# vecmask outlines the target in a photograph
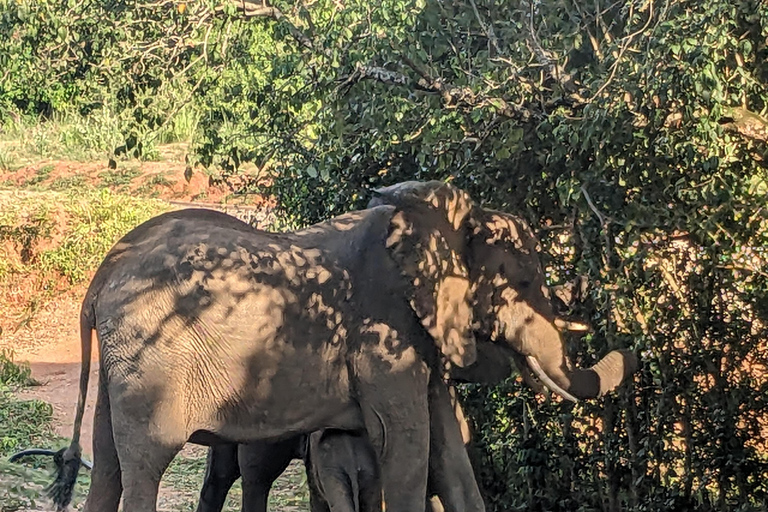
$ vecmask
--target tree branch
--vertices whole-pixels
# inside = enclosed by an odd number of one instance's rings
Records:
[[[336,91],[343,93],[356,83],[365,79],[371,79],[391,86],[404,86],[430,93],[440,94],[446,106],[456,108],[460,107],[475,108],[494,107],[500,116],[527,122],[534,118],[539,118],[540,114],[518,105],[512,104],[501,98],[488,96],[481,93],[475,93],[470,87],[458,87],[448,83],[439,78],[433,78],[422,68],[405,56],[401,56],[407,65],[419,75],[418,81],[411,79],[408,75],[377,66],[367,66],[358,63],[354,72],[343,80]]]
[[[265,3],[259,4],[246,0],[225,0],[225,4],[216,8],[216,12],[224,12],[224,5],[232,5],[246,18],[267,17],[285,23],[294,39],[306,48],[314,51],[315,47],[313,41],[305,34],[300,30],[278,9]]]
[[[757,114],[741,107],[727,109],[725,115],[720,119],[720,123],[726,130],[740,135],[746,138],[764,142],[768,142],[768,121]]]

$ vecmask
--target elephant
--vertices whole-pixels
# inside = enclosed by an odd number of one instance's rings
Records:
[[[307,458],[310,462],[308,468],[313,477],[312,481],[314,490],[322,500],[314,500],[311,504],[311,512],[382,512],[382,491],[376,454],[364,431],[351,432],[333,429],[324,429],[309,434]]]
[[[302,459],[307,467],[307,479],[310,490],[310,507],[313,512],[326,512],[330,509],[328,501],[316,487],[317,477],[310,468],[317,463],[327,468],[333,467],[333,460],[317,459],[317,454],[306,449],[309,436],[301,435],[279,442],[262,441],[245,445],[220,444],[209,448],[203,483],[196,512],[221,512],[225,504],[227,493],[236,480],[242,476],[243,482],[242,512],[266,512],[269,492],[275,480],[282,474],[293,459]],[[513,374],[516,355],[511,349],[488,342],[480,341],[477,346],[477,361],[468,367],[451,369],[451,376],[454,381],[496,385]],[[450,465],[450,460],[441,459],[439,444],[430,450],[429,465],[428,496],[441,496],[451,510],[450,490],[462,486],[454,481],[448,481],[448,471],[440,467],[440,462]],[[463,444],[467,444],[470,439],[469,426],[455,394],[455,389],[451,386],[449,390],[455,418],[459,423]],[[439,428],[439,415],[447,413],[435,405],[434,395],[430,392],[430,416],[431,428]],[[340,464],[336,471],[344,472],[344,464]],[[344,435],[342,431],[335,431],[336,436]],[[430,439],[440,438],[436,432]],[[353,490],[349,489],[342,495],[348,495]],[[426,510],[434,509],[436,505],[430,505]],[[440,385],[432,380],[430,384]],[[452,421],[451,417],[443,421]]]
[[[367,431],[379,465],[384,498],[388,511],[424,510],[430,447],[436,444],[465,484],[454,505],[465,511],[485,510],[456,421],[447,421],[437,431],[442,438],[430,438],[428,397],[430,376],[442,368],[442,361],[464,368],[475,360],[477,338],[508,345],[523,356],[528,367],[544,385],[571,400],[597,397],[617,387],[637,369],[637,358],[628,350],[614,350],[589,369],[576,369],[567,356],[547,295],[535,238],[525,222],[512,215],[482,208],[465,191],[443,182],[406,182],[379,189],[367,210],[351,212],[292,233],[271,233],[233,224],[225,214],[204,210],[184,210],[162,214],[133,229],[110,250],[90,283],[80,312],[82,363],[79,395],[71,444],[63,452],[62,463],[49,493],[60,510],[70,501],[82,451],[79,440],[85,404],[94,331],[100,347],[99,383],[94,423],[94,455],[91,488],[83,511],[116,512],[121,497],[126,511],[155,512],[159,482],[169,463],[187,441],[205,445],[282,439],[327,428]],[[436,385],[440,407],[451,408],[446,388]]]

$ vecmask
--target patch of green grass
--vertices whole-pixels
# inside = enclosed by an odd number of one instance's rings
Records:
[[[11,391],[38,383],[31,377],[31,371],[28,365],[15,363],[11,352],[2,349],[0,353],[0,456],[5,456],[19,449],[33,446],[40,443],[44,443],[53,439],[53,431],[50,425],[53,412],[52,407],[47,403],[37,400],[18,400]]]
[[[205,456],[193,457],[178,455],[170,465],[163,477],[163,485],[174,488],[172,503],[164,503],[166,509],[170,508],[176,510],[194,510],[199,499],[199,493],[203,480],[206,461]],[[242,492],[239,479],[229,491],[223,512],[234,512],[239,511],[242,498]]]
[[[69,279],[73,283],[83,280],[88,270],[95,269],[112,246],[119,238],[136,226],[167,209],[167,206],[159,202],[120,195],[107,189],[80,191],[75,198],[73,194],[67,198],[65,209],[71,216],[66,236],[57,247],[41,254],[41,266],[45,269],[53,269]]]
[[[175,491],[172,505],[174,510],[194,510],[198,500],[200,488],[202,484],[206,460],[204,455],[197,457],[191,457],[177,456],[171,464],[163,477],[163,484],[172,487]],[[294,461],[275,482],[269,497],[269,510],[293,511],[308,510],[309,500],[304,465],[299,461]],[[241,483],[239,479],[230,490],[223,512],[235,512],[239,510],[242,498],[242,490]]]
[[[18,116],[9,119],[0,129],[0,146],[7,155],[3,159],[13,166],[23,162],[32,162],[44,158],[53,158],[85,161],[107,156],[122,140],[120,129],[122,122],[120,117],[106,108],[102,108],[85,117],[75,113],[58,113],[51,119]]]
[[[19,246],[22,263],[31,263],[35,255],[35,245],[42,239],[49,237],[53,228],[53,223],[47,203],[39,202],[26,209],[21,204],[12,205],[8,208],[0,208],[0,241],[10,241]]]
[[[0,386],[11,387],[22,387],[40,384],[31,377],[31,370],[28,364],[15,362],[13,356],[13,352],[9,350],[3,349],[0,352]]]
[[[175,182],[167,178],[164,172],[161,172],[149,178],[139,187],[135,191],[135,195],[143,197],[159,197],[159,191],[155,189],[159,186],[171,187]]]
[[[53,412],[52,407],[48,403],[38,400],[18,400],[8,388],[0,388],[0,453],[4,456],[27,447],[48,445],[50,441],[55,438],[50,424]]]
[[[161,144],[190,141],[199,131],[200,114],[192,105],[188,104],[177,113],[170,122],[163,127],[158,134],[158,139]]]
[[[169,180],[164,172],[156,174],[149,178],[145,183],[154,186],[171,186],[176,182]]]
[[[304,464],[298,461],[293,461],[282,475],[276,480],[269,497],[269,508],[272,510],[307,510],[309,507],[309,493],[307,484],[306,473]]]
[[[4,147],[0,147],[0,171],[5,172],[11,172],[15,170],[19,167],[13,154],[10,149]]]
[[[48,403],[38,400],[22,400],[16,397],[12,389],[36,384],[27,365],[14,363],[11,353],[3,350],[0,354],[0,512],[25,511],[50,506],[50,502],[45,493],[45,488],[53,479],[53,459],[47,456],[39,456],[27,458],[18,463],[11,463],[6,459],[9,455],[24,449],[36,447],[54,450],[66,445],[66,441],[55,434],[52,427],[53,408]],[[82,503],[89,485],[89,476],[86,471],[81,471],[75,492],[74,503]]]
[[[139,176],[142,173],[137,169],[125,168],[127,169],[118,169],[103,171],[98,176],[101,180],[104,186],[117,188],[126,186],[130,184],[132,180]]]
[[[49,184],[48,188],[52,190],[83,189],[86,185],[84,176],[80,175],[73,175],[69,176],[61,177],[55,179]]]
[[[47,179],[52,171],[54,170],[54,166],[49,164],[43,166],[37,170],[34,176],[26,181],[25,186],[33,186],[38,184]]]

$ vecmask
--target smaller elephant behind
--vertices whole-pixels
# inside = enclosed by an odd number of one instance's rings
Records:
[[[308,472],[311,476],[310,484],[322,500],[311,499],[311,512],[380,512],[382,508],[382,489],[377,460],[373,448],[364,431],[347,431],[332,429],[326,429],[310,433],[308,452]]]

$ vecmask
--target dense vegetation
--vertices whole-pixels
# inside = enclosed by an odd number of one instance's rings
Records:
[[[465,389],[478,432],[474,455],[491,510],[764,510],[768,502],[768,296],[766,267],[768,122],[768,4],[759,0],[633,0],[618,3],[557,0],[494,2],[483,0],[428,2],[418,0],[275,2],[274,7],[246,2],[0,0],[0,110],[4,122],[35,115],[47,120],[63,115],[117,119],[123,137],[112,156],[145,156],[179,124],[195,126],[191,161],[221,169],[224,180],[250,161],[260,170],[243,187],[268,186],[297,225],[314,221],[366,204],[371,187],[413,178],[451,180],[488,205],[524,214],[541,237],[551,285],[574,283],[570,313],[589,321],[595,332],[571,343],[573,357],[584,366],[612,347],[633,347],[644,357],[633,386],[597,402],[572,405],[538,398],[514,381],[494,389]]]

